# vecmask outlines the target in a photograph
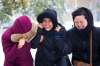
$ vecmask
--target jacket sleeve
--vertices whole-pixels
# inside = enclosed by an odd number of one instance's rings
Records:
[[[10,40],[10,38],[6,32],[5,34],[3,34],[2,38],[2,42],[3,50],[5,55],[5,59],[11,61],[13,61],[15,59],[17,47],[16,48],[16,44],[12,44]]]
[[[64,53],[62,54],[70,54],[71,53],[71,49],[69,43],[70,42],[66,39],[67,37],[66,36],[66,32],[65,28],[63,28],[58,32],[56,32],[55,37],[56,46],[60,49],[58,50],[60,50]]]
[[[34,49],[39,47],[41,37],[42,31],[42,29],[38,28],[37,33],[35,37],[35,39],[34,37],[31,41],[31,48],[33,48]]]

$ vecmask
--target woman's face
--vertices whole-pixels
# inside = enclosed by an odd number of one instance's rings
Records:
[[[74,25],[77,29],[82,30],[80,29],[85,29],[87,27],[88,23],[85,17],[86,16],[81,15],[80,16],[76,16],[74,20]]]
[[[44,18],[42,23],[41,23],[43,28],[48,31],[49,31],[53,28],[53,24],[51,19],[49,18]]]

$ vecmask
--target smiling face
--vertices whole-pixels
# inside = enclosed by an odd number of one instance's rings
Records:
[[[43,28],[48,31],[49,31],[53,28],[53,24],[51,19],[49,18],[44,18],[42,23],[41,23]]]
[[[76,16],[74,20],[74,25],[77,29],[82,30],[80,29],[85,29],[87,27],[88,23],[85,17],[86,16],[80,15],[78,16]]]

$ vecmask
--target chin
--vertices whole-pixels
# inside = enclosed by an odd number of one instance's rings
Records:
[[[80,28],[78,28],[76,29],[82,30],[86,29],[84,28],[86,27],[82,28],[84,27]]]
[[[45,29],[46,31],[50,31],[52,29]]]
[[[47,28],[44,30],[48,31],[52,30],[52,28]]]

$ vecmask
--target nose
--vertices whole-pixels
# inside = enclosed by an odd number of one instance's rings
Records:
[[[50,24],[47,22],[46,21],[44,25],[47,26]]]
[[[78,26],[81,26],[83,24],[80,22],[78,22]]]

